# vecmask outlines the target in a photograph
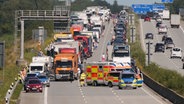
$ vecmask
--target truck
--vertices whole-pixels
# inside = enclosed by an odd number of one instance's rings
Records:
[[[77,71],[78,65],[78,56],[75,51],[75,49],[71,50],[73,49],[62,48],[61,50],[60,48],[60,53],[56,55],[55,54],[54,63],[54,73],[56,82],[58,80],[67,80],[74,81],[72,80],[77,79],[77,75],[78,69]]]
[[[175,28],[173,27],[179,28],[180,26],[180,15],[178,14],[171,14],[170,25],[171,23],[171,28]]]
[[[32,63],[45,63],[47,67],[48,70],[51,70],[53,67],[53,57],[49,56],[40,56],[42,57],[38,56],[34,56],[33,58],[32,56]]]
[[[72,34],[68,32],[69,33],[65,32],[61,32],[63,33],[58,33],[54,34],[54,41],[57,42],[61,42],[74,41]]]
[[[48,71],[46,64],[41,62],[32,62],[31,64],[30,62],[28,69],[29,73],[37,73],[41,74],[46,73],[47,69]]]
[[[170,18],[170,11],[168,10],[163,10],[163,14],[162,19],[165,20],[169,20]]]
[[[92,37],[88,35],[84,34],[79,34],[81,35],[74,36],[74,40],[77,41],[78,41],[82,44],[83,48],[83,52],[82,55],[86,58],[88,58],[92,56],[92,50],[93,46]]]
[[[130,48],[130,46],[125,44],[118,44],[114,46],[113,47],[113,52],[112,56],[113,58],[113,62],[129,63],[131,64]]]

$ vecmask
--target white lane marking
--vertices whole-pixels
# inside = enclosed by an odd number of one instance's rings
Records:
[[[142,90],[150,96],[159,103],[162,104],[163,104],[163,103],[151,94],[143,88],[141,88]]]
[[[84,93],[80,85],[78,86],[80,91],[80,92],[85,104],[87,104],[87,101],[86,101]]]
[[[114,89],[110,88],[111,91],[116,97],[120,102],[121,103],[123,104],[125,102],[119,97],[121,96],[117,96],[119,95],[114,91],[112,90]]]
[[[47,96],[48,92],[48,87],[45,86],[44,90],[45,88],[44,93],[44,104],[47,104],[47,98],[48,94]]]
[[[184,34],[184,30],[181,25],[180,28]]]
[[[167,57],[167,55],[170,56],[164,52],[165,57],[168,58],[169,61],[178,69],[180,69],[171,59]],[[156,35],[156,42],[159,42],[158,35]],[[169,32],[172,33],[172,31],[170,30],[168,30],[168,34]],[[156,33],[155,29],[154,32]],[[153,22],[152,24],[154,25]],[[165,22],[165,24],[166,24],[166,23]]]

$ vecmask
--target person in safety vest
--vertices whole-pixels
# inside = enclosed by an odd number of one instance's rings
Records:
[[[83,72],[80,76],[80,84],[81,88],[83,86],[85,86],[85,84],[86,74]]]

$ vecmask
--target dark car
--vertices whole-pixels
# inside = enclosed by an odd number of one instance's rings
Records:
[[[119,44],[124,44],[125,42],[123,38],[115,38],[115,40],[113,42],[114,45]]]
[[[156,27],[157,29],[160,25],[161,23],[162,25],[162,22],[158,22],[156,23]]]
[[[153,39],[154,35],[153,37],[153,33],[148,33],[145,35],[145,39]]]
[[[30,79],[26,84],[26,92],[33,91],[42,92],[43,91],[43,87],[41,81],[38,79]]]
[[[148,17],[147,15],[144,19],[144,21],[149,21],[150,23],[151,19],[149,16]]]
[[[164,43],[166,48],[166,49],[175,47],[175,45],[171,37],[167,36],[165,39]]]
[[[162,41],[166,41],[164,40],[169,36],[166,34],[162,36]]]
[[[165,50],[165,45],[162,43],[156,43],[155,48],[155,52],[163,52],[164,54]]]

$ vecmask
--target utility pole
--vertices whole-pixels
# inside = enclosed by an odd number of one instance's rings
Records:
[[[136,32],[135,30],[136,30],[135,26],[131,26],[130,29],[131,42],[134,43],[135,38],[136,34],[135,36]]]
[[[149,66],[150,62],[150,56],[152,55],[150,51],[150,46],[152,43],[150,41],[146,43],[148,46],[148,53],[147,54],[148,58],[148,62],[147,62]]]

